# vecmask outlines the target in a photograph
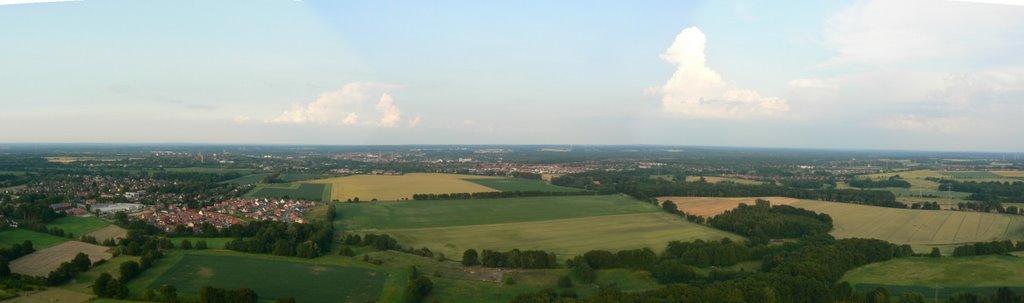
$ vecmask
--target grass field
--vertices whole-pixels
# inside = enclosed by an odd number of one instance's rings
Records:
[[[533,221],[635,213],[659,212],[660,210],[652,205],[617,195],[598,196],[530,197],[525,198],[483,199],[434,201],[417,201],[366,203],[344,203],[337,205],[338,219],[335,224],[338,230],[395,229],[441,227]]]
[[[733,178],[710,176],[704,176],[705,181],[711,183],[729,182],[733,182],[738,184],[753,185],[760,185],[765,183],[761,181],[743,179],[737,178]],[[686,179],[687,182],[698,182],[701,177],[699,176],[687,176]]]
[[[292,182],[332,177],[330,175],[314,174],[282,174],[278,177],[285,182]],[[247,184],[253,184],[261,182],[270,173],[261,173],[248,175],[237,178],[221,182],[222,183]]]
[[[0,247],[9,247],[15,244],[21,244],[26,240],[30,240],[36,250],[59,244],[69,240],[69,239],[48,234],[22,229],[10,229],[6,230],[0,231]]]
[[[95,217],[80,217],[68,216],[53,221],[46,226],[60,228],[67,232],[73,233],[77,237],[100,229],[109,225],[111,223]]]
[[[759,198],[755,197],[727,198],[691,197],[659,197],[658,201],[662,203],[667,200],[672,201],[676,205],[679,210],[687,213],[707,217],[712,217],[737,207],[742,203],[754,206],[755,200],[760,199],[770,200],[771,205],[787,205],[801,200],[798,199],[781,197],[763,197]]]
[[[427,247],[433,251],[457,258],[468,248],[481,249],[508,250],[516,248],[521,250],[539,249],[555,253],[562,260],[595,249],[616,250],[648,247],[656,251],[661,251],[672,240],[686,241],[700,239],[742,238],[730,233],[691,223],[677,217],[660,212],[526,222],[413,229],[392,229],[385,232],[397,238],[399,243],[407,247]]]
[[[288,184],[277,184],[260,186],[252,190],[247,196],[254,197],[279,198],[301,199],[317,201],[327,201],[325,197],[329,195],[331,184],[290,183]]]
[[[828,214],[833,217],[834,229],[832,234],[839,238],[871,238],[880,239],[895,243],[916,245],[915,249],[923,245],[942,245],[1008,239],[1015,240],[1024,239],[1024,218],[1017,216],[989,213],[899,209],[830,202],[804,200],[790,204],[793,206]]]
[[[326,264],[313,264],[281,260],[259,259],[236,255],[186,254],[148,285],[149,289],[157,289],[165,284],[175,285],[181,293],[198,294],[199,289],[206,285],[230,288],[248,287],[254,290],[261,298],[270,299],[281,297],[293,297],[300,302],[365,302],[377,300],[387,273],[360,268],[346,267]]]
[[[223,249],[226,243],[234,239],[235,238],[223,237],[206,238],[204,237],[174,237],[170,239],[174,245],[179,248],[182,241],[187,239],[192,243],[193,248],[197,242],[201,240],[206,241],[208,249]]]
[[[943,298],[958,292],[975,292],[994,293],[997,288],[1005,286],[1013,287],[1018,293],[1024,291],[1024,275],[1019,274],[1024,271],[1024,259],[1006,256],[976,256],[978,257],[942,258],[902,258],[860,267],[848,272],[842,279],[851,283],[856,288],[862,290],[872,289],[878,286],[885,286],[891,292],[897,294],[908,291],[919,292],[931,298],[934,294],[934,285],[942,285],[939,291],[939,297]]]
[[[464,179],[466,180],[499,191],[533,191],[556,192],[573,192],[582,191],[579,189],[552,185],[544,181],[516,178],[490,178],[486,179]]]
[[[999,175],[1003,177],[1018,178],[1024,178],[1024,171],[992,171],[992,173]]]
[[[382,201],[392,201],[406,199],[411,199],[413,194],[430,194],[480,192],[492,192],[496,190],[464,179],[489,179],[498,177],[493,177],[447,174],[421,173],[411,173],[398,176],[374,175],[359,175],[308,181],[303,183],[326,184],[331,184],[331,200],[343,201],[358,198],[362,201],[368,201],[375,199]]]

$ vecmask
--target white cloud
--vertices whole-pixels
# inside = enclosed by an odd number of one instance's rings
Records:
[[[249,116],[238,116],[234,118],[233,121],[238,124],[243,124],[247,123],[251,121],[251,117]]]
[[[820,66],[824,67],[845,66],[861,67],[865,64],[887,66],[932,60],[974,58],[981,54],[996,53],[1008,49],[1020,49],[1024,44],[1019,37],[1022,21],[1022,8],[987,4],[938,0],[864,0],[849,6],[827,20],[823,35],[827,47],[838,53]],[[1014,27],[1018,30],[1006,30]]]
[[[779,116],[789,112],[789,106],[786,100],[774,97],[763,97],[756,91],[736,88],[725,82],[717,72],[706,66],[705,50],[706,36],[701,30],[695,27],[689,27],[679,33],[670,47],[661,55],[662,59],[678,67],[666,84],[651,91],[662,94],[662,107],[665,112],[696,118],[711,119],[737,119],[754,116]]]
[[[379,83],[357,82],[347,84],[337,91],[323,93],[314,101],[305,106],[297,104],[268,122],[294,124],[333,124],[373,126],[389,128],[399,127],[403,122],[401,111],[394,101],[389,91],[397,87],[396,85]],[[406,120],[406,124],[411,127],[419,124],[419,118],[418,115],[415,123]],[[370,103],[376,98],[376,103]]]
[[[0,5],[4,5],[27,4],[50,3],[63,2],[76,2],[80,0],[0,0]]]
[[[808,78],[803,78],[801,79],[795,79],[790,81],[789,85],[794,88],[813,88],[834,89],[839,87],[838,82],[834,79]]]
[[[417,116],[408,122],[407,125],[409,127],[414,127],[418,126],[421,122],[421,117],[418,113]]]
[[[922,117],[914,115],[894,115],[875,121],[879,127],[895,130],[937,132],[950,133],[960,131],[970,127],[975,123],[972,119],[965,117]]]

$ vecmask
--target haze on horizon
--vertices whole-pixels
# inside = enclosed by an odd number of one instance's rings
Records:
[[[0,142],[38,143],[53,142],[134,143],[161,142],[275,144],[632,144],[884,149],[1020,151],[1024,148],[1024,5],[1024,1],[866,0],[787,3],[750,1],[695,1],[683,3],[592,1],[494,3],[462,2],[206,1],[68,1],[0,0],[0,119],[6,127],[0,133]]]

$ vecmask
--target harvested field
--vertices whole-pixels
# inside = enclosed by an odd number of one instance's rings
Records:
[[[1024,220],[1019,216],[989,213],[900,209],[818,201],[803,200],[790,204],[793,206],[831,215],[835,226],[832,234],[838,238],[874,238],[900,244],[925,245],[939,245],[1010,239],[1015,240],[1024,239]]]
[[[94,231],[87,234],[89,236],[95,237],[98,242],[102,242],[108,239],[115,239],[124,238],[127,234],[127,230],[118,226],[114,225],[110,225]]]
[[[109,251],[109,247],[100,246],[77,241],[68,241],[61,244],[37,251],[10,262],[10,268],[12,272],[32,276],[39,276],[44,277],[58,267],[61,263],[69,261],[73,259],[77,253],[81,252],[87,254],[93,263],[101,259],[109,259],[113,256]]]
[[[421,173],[412,173],[398,176],[374,175],[359,175],[308,181],[303,182],[314,184],[331,184],[331,190],[330,199],[340,201],[358,198],[362,201],[368,201],[375,199],[382,201],[392,201],[406,199],[411,199],[413,194],[431,194],[481,192],[494,192],[498,190],[465,180],[466,179],[492,179],[497,177],[476,176],[451,174]]]
[[[659,197],[658,200],[662,202],[669,200],[673,201],[679,210],[691,214],[707,217],[712,217],[737,207],[742,203],[753,205],[756,199],[763,199],[771,201],[771,205],[787,205],[801,200],[797,199],[782,197],[750,197],[728,198],[690,197]]]

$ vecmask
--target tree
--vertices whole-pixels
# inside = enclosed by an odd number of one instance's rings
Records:
[[[79,252],[73,259],[71,262],[72,265],[77,272],[83,272],[88,270],[92,263],[87,255],[83,253]]]
[[[937,258],[937,257],[941,257],[941,253],[939,249],[940,248],[935,248],[933,247],[929,256]]]
[[[664,211],[671,213],[675,213],[679,212],[677,206],[674,202],[670,200],[667,200],[662,203],[662,207]]]
[[[464,253],[461,261],[464,266],[474,266],[479,264],[478,255],[477,251],[473,249],[467,249]]]
[[[411,303],[420,302],[429,295],[432,289],[432,281],[427,277],[422,275],[418,275],[418,277],[410,280],[405,293],[405,301]]]
[[[179,247],[182,249],[192,249],[192,242],[187,239],[183,239],[185,240],[182,240]]]
[[[195,245],[195,248],[198,249],[207,249],[207,244],[205,240],[198,240]]]
[[[558,287],[563,288],[570,288],[573,286],[571,278],[567,275],[566,275],[559,277],[559,278],[557,282]]]
[[[279,298],[274,302],[279,303],[296,303],[295,299],[292,297],[281,297],[283,298]]]
[[[924,303],[925,299],[923,295],[919,293],[913,292],[908,292],[901,294],[899,297],[899,303]]]
[[[177,290],[175,286],[166,284],[160,288],[160,298],[161,302],[165,302],[172,303],[177,302]]]
[[[111,275],[107,273],[102,273],[94,282],[91,288],[92,288],[93,294],[102,297],[109,297],[107,294],[107,287],[109,283],[112,279]]]
[[[10,275],[11,273],[9,265],[9,262],[6,257],[0,256],[0,277],[6,277]]]
[[[593,283],[596,279],[596,273],[583,257],[579,256],[574,259],[573,264],[574,268],[573,271],[582,282],[587,283]]]
[[[121,264],[119,271],[121,275],[121,280],[126,281],[131,280],[141,272],[139,263],[135,261],[128,261]]]

